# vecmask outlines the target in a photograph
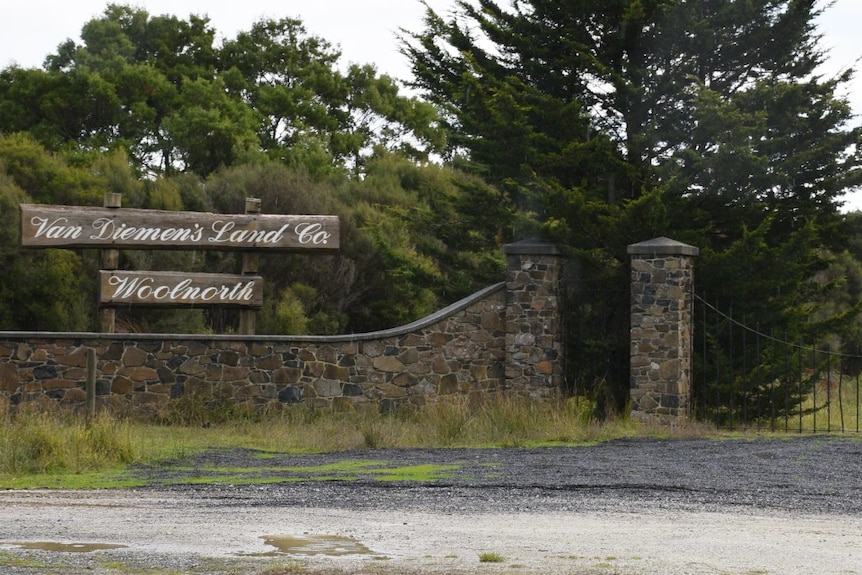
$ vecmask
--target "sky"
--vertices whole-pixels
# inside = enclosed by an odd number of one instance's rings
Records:
[[[403,79],[409,72],[406,62],[399,52],[396,34],[400,27],[420,31],[424,8],[418,0],[242,0],[229,2],[208,0],[113,0],[117,3],[144,9],[152,15],[172,14],[185,19],[191,14],[207,15],[216,31],[222,36],[234,37],[237,31],[248,30],[254,22],[267,18],[295,17],[303,21],[309,33],[320,37],[341,48],[343,63],[376,64],[379,71]],[[17,64],[23,67],[41,66],[45,56],[56,51],[56,47],[68,38],[78,41],[81,28],[85,22],[102,14],[109,0],[10,0],[5,2],[0,20],[0,67]],[[429,0],[427,5],[444,14],[453,4],[453,0]]]
[[[185,19],[191,14],[207,15],[216,31],[223,37],[233,38],[237,31],[248,30],[254,22],[267,18],[293,17],[302,20],[308,33],[321,37],[341,49],[343,64],[374,64],[379,72],[400,79],[409,78],[409,65],[399,51],[399,43],[396,36],[400,27],[414,32],[421,30],[424,8],[419,0],[241,0],[230,2],[207,0],[114,0],[119,4],[126,4],[148,11],[151,15],[172,14]],[[105,0],[7,0],[0,19],[0,69],[15,64],[24,67],[40,67],[47,55],[55,52],[58,45],[68,39],[78,41],[81,28],[85,22],[101,15],[109,2]],[[823,72],[831,74],[855,65],[862,56],[862,43],[858,42],[858,27],[862,19],[862,0],[836,0],[819,21],[824,46],[831,54]],[[862,70],[860,77],[849,86],[846,94],[858,115],[862,116]],[[455,0],[425,0],[437,13],[446,14],[453,6]],[[862,191],[847,197],[847,209],[862,209]]]

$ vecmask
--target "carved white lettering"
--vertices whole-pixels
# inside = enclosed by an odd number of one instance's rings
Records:
[[[97,232],[95,235],[91,235],[89,239],[98,240],[106,240],[110,239],[114,224],[113,220],[109,218],[98,218],[93,221],[92,226]]]
[[[165,285],[160,285],[153,290],[153,296],[158,300],[164,299],[170,292],[170,287]]]
[[[252,244],[256,242],[258,237],[262,232],[251,230],[235,230],[230,234],[229,238],[232,243],[248,243]]]
[[[190,279],[183,279],[172,288],[170,295],[170,300],[192,300],[197,299],[200,290],[197,288],[190,287],[191,281]]]
[[[275,230],[268,233],[264,239],[264,243],[275,245],[281,242],[285,233],[287,232],[290,226],[289,224],[284,224],[279,230]]]
[[[215,235],[208,240],[213,243],[221,243],[244,244],[255,245],[259,244],[266,245],[278,245],[283,239],[285,233],[289,228],[291,224],[284,224],[277,230],[265,230],[235,229],[236,226],[234,222],[227,222],[219,221],[212,224],[212,229]]]
[[[323,245],[327,244],[331,234],[325,231],[321,223],[317,222],[303,223],[295,225],[294,230],[297,235],[299,243],[303,245],[309,244],[318,245]]]
[[[317,250],[330,251],[338,248],[339,236],[337,216],[253,215],[238,215],[150,210],[21,205],[21,244],[26,247],[79,247],[177,249],[262,250]]]
[[[229,222],[218,221],[212,224],[212,229],[216,235],[208,239],[211,243],[221,243],[230,241],[222,236],[229,233],[235,226],[234,222]]]
[[[81,226],[68,225],[68,219],[63,217],[50,220],[48,218],[34,217],[31,220],[31,224],[36,226],[35,238],[44,237],[54,239],[76,239],[84,232]]]
[[[205,301],[210,301],[216,298],[219,291],[216,287],[210,287],[204,289],[201,293],[201,298]]]
[[[110,300],[115,302],[127,300],[153,300],[168,303],[180,303],[208,302],[219,303],[244,302],[254,301],[255,280],[244,281],[240,281],[233,285],[228,284],[214,285],[203,287],[194,286],[192,279],[186,278],[174,283],[157,283],[155,278],[147,276],[135,277],[113,275],[108,278],[108,285],[114,288]]]
[[[154,227],[136,227],[121,223],[118,227],[111,218],[99,218],[93,221],[92,226],[96,233],[89,238],[95,240],[118,241],[116,240],[143,242],[176,242],[199,242],[204,234],[200,224],[195,224],[193,228],[178,228],[170,227],[166,228]]]
[[[151,278],[135,278],[112,276],[108,280],[109,285],[116,288],[112,296],[112,299],[127,299],[136,295],[139,290],[142,283],[148,280],[152,282]]]

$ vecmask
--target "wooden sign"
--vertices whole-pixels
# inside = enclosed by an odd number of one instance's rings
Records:
[[[141,304],[156,305],[165,307],[180,306],[207,306],[212,305],[246,307],[261,307],[263,298],[263,285],[261,277],[246,275],[214,274],[193,274],[177,272],[139,272],[119,271],[100,271],[100,303],[108,305],[122,305]]]
[[[52,247],[214,250],[268,250],[329,252],[339,249],[339,220],[337,216],[252,214],[217,214],[206,212],[180,212],[153,210],[21,204],[21,245],[25,247],[46,248]]]

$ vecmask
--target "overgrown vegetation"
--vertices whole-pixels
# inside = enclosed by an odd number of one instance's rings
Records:
[[[211,449],[247,448],[276,453],[295,452],[300,453],[372,448],[442,447],[501,447],[551,445],[575,445],[634,435],[670,435],[702,434],[709,430],[696,426],[673,430],[632,424],[624,417],[600,423],[590,417],[592,406],[572,400],[558,403],[538,403],[524,399],[500,397],[475,406],[460,397],[429,404],[421,410],[383,414],[362,411],[334,412],[295,406],[276,413],[256,414],[248,411],[241,417],[228,418],[213,413],[213,417],[202,418],[203,409],[179,403],[166,407],[162,417],[171,424],[118,418],[103,413],[90,422],[84,417],[52,410],[23,409],[15,412],[6,407],[0,411],[0,485],[21,486],[103,485],[105,476],[116,477],[119,470],[133,463],[152,464],[168,460],[180,462],[189,455]],[[180,408],[182,416],[196,414],[185,421],[168,412]]]
[[[6,410],[0,420],[0,473],[6,476],[14,476],[48,474],[77,474],[119,467],[135,462],[141,455],[132,437],[133,427],[131,423],[113,418],[105,413],[89,421],[85,418],[56,411],[45,411],[33,409],[25,409],[13,415]]]

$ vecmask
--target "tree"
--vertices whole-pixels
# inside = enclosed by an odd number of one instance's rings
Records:
[[[376,146],[405,151],[417,159],[425,159],[442,144],[442,133],[436,124],[436,116],[432,107],[415,99],[401,96],[396,83],[388,76],[379,76],[372,65],[351,65],[345,75],[336,69],[341,55],[325,40],[308,34],[299,19],[261,20],[250,31],[239,33],[236,39],[226,42],[220,52],[220,67],[224,71],[230,89],[261,114],[263,121],[260,132],[261,145],[274,158],[291,155],[294,147],[306,145],[310,141],[322,144],[336,165],[345,165],[359,171]]]
[[[846,128],[851,115],[846,101],[836,97],[836,90],[849,79],[849,73],[825,81],[815,75],[825,56],[817,47],[813,20],[820,12],[813,0],[757,0],[753,2],[669,0],[613,0],[606,2],[543,0],[515,0],[509,13],[492,0],[481,0],[475,5],[459,1],[460,11],[450,23],[429,11],[424,32],[412,35],[404,50],[413,62],[415,85],[444,110],[446,123],[452,132],[450,152],[466,147],[471,160],[485,166],[493,181],[503,182],[523,169],[526,181],[535,175],[567,187],[591,185],[597,197],[614,201],[633,199],[663,186],[679,196],[720,195],[725,205],[742,199],[777,201],[806,198],[820,209],[833,209],[842,192],[859,181],[853,169],[859,157],[844,154],[859,138],[860,130]],[[734,177],[735,191],[703,177],[741,159],[751,161],[735,171],[752,171],[750,182]],[[791,182],[786,175],[795,159],[811,168]],[[814,134],[823,137],[812,149]],[[838,179],[824,182],[827,173]]]
[[[341,248],[335,255],[261,254],[261,270],[265,269],[265,301],[284,302],[281,308],[273,307],[261,327],[276,331],[278,325],[299,325],[275,320],[278,314],[293,318],[299,308],[289,306],[286,299],[301,292],[302,310],[310,332],[362,332],[394,327],[414,321],[503,278],[501,257],[496,228],[481,228],[485,213],[505,211],[497,191],[475,177],[435,165],[417,165],[397,154],[380,153],[367,163],[365,179],[332,178],[322,180],[274,161],[254,166],[238,166],[212,174],[205,187],[213,210],[224,213],[241,213],[246,196],[259,198],[265,213],[322,213],[339,215]],[[240,264],[234,254],[224,254],[206,264],[209,271],[237,273]]]
[[[578,287],[580,310],[611,310],[625,303],[609,305],[608,294],[625,289],[628,283],[626,245],[663,234],[705,249],[697,265],[707,269],[753,230],[762,235],[761,254],[784,253],[803,228],[809,241],[796,244],[808,251],[797,256],[804,268],[793,278],[812,276],[825,265],[821,250],[840,243],[840,195],[860,183],[860,128],[850,126],[851,110],[838,91],[851,77],[850,70],[831,79],[817,75],[825,56],[814,23],[822,8],[817,0],[574,0],[512,0],[508,9],[495,0],[460,1],[450,21],[428,10],[423,31],[405,35],[404,52],[411,60],[417,88],[438,107],[450,134],[448,156],[463,161],[506,190],[525,219],[535,224],[511,231],[516,235],[540,232],[570,247],[586,269],[598,271],[606,289],[589,298],[587,286]],[[576,349],[589,386],[606,378],[609,347],[621,365],[626,365],[627,325],[618,321],[614,336],[598,333],[581,334],[580,342],[593,341],[599,353]],[[773,266],[759,270],[764,299],[784,289],[781,300],[808,297],[796,283],[789,294],[780,270]],[[737,264],[708,289],[720,297],[737,293],[750,279]],[[794,307],[778,310],[783,326],[803,329]],[[620,370],[612,384],[619,402],[626,397],[628,370]],[[745,301],[754,315],[758,312],[756,300]]]
[[[52,151],[77,154],[93,154],[122,148],[127,151],[138,170],[149,175],[189,172],[205,177],[222,166],[260,162],[265,155],[292,165],[313,164],[320,177],[343,168],[359,172],[376,147],[400,151],[422,161],[442,145],[443,137],[432,106],[400,94],[396,83],[388,76],[378,76],[373,66],[351,66],[345,75],[339,68],[340,54],[323,39],[307,34],[299,19],[263,20],[219,46],[215,44],[216,32],[205,17],[150,16],[145,10],[110,4],[101,17],[83,24],[80,44],[68,39],[47,59],[43,70],[29,70],[13,67],[0,71],[0,132],[27,132]]]
[[[94,293],[96,282],[96,268],[85,274],[88,263],[76,253],[65,250],[23,250],[19,242],[20,219],[19,207],[21,203],[33,203],[36,198],[60,198],[73,203],[88,203],[92,190],[99,188],[99,181],[85,170],[69,166],[43,149],[29,138],[22,136],[0,137],[0,240],[0,263],[4,272],[0,275],[0,295],[4,304],[0,307],[0,329],[10,330],[85,331],[94,315],[92,301],[88,296]]]

